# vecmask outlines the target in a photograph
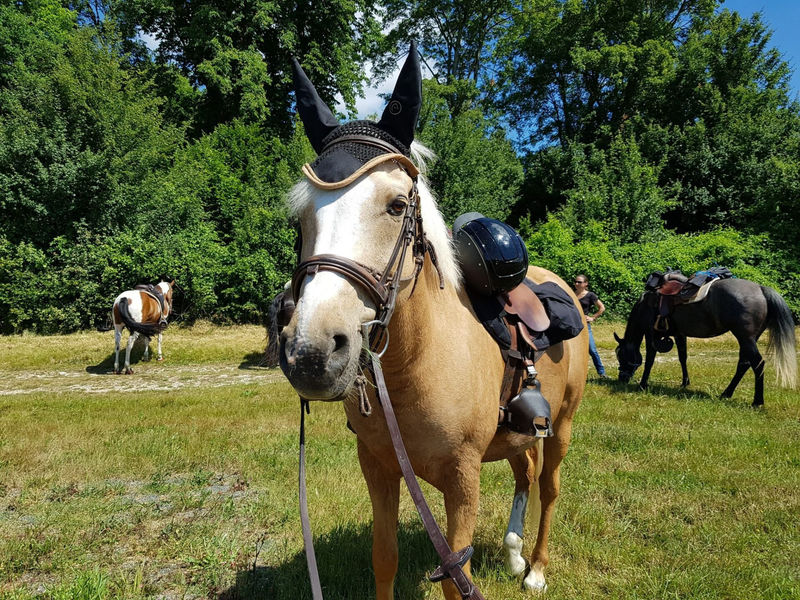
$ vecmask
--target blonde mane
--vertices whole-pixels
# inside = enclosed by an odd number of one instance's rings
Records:
[[[420,171],[418,178],[418,187],[424,231],[436,254],[441,271],[446,284],[457,290],[461,288],[461,273],[454,252],[450,232],[439,209],[435,197],[428,184],[426,175],[428,163],[436,158],[431,150],[415,141],[411,147],[411,159]],[[287,199],[287,205],[292,215],[297,216],[311,203],[314,197],[319,191],[304,177],[290,189]]]

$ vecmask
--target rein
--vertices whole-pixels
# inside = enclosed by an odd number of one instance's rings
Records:
[[[292,276],[291,289],[296,302],[305,276],[323,270],[329,270],[340,274],[367,292],[376,306],[376,319],[362,325],[370,363],[366,367],[372,374],[396,456],[408,489],[428,535],[442,562],[428,578],[432,583],[450,578],[463,599],[485,600],[482,594],[464,573],[462,567],[473,554],[472,545],[453,552],[435,520],[413,471],[392,406],[380,364],[380,353],[372,350],[383,340],[383,351],[388,345],[388,325],[395,308],[400,284],[413,279],[412,295],[423,266],[425,254],[429,254],[439,276],[440,289],[445,286],[434,250],[423,233],[416,178],[415,178],[404,217],[403,225],[386,268],[380,273],[365,265],[344,257],[328,254],[315,255],[300,264]],[[308,568],[314,600],[323,599],[310,525],[305,477],[305,414],[309,412],[309,401],[301,397],[299,488],[301,521]],[[361,411],[366,416],[371,413],[364,388],[366,380],[362,375],[356,383],[359,388]],[[402,279],[402,269],[410,245],[414,256],[415,265],[413,275]]]

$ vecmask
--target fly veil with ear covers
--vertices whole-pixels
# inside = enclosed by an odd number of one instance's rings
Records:
[[[347,186],[378,164],[391,160],[403,166],[413,179],[419,172],[410,159],[410,149],[421,104],[421,71],[416,45],[412,43],[408,57],[400,73],[392,96],[379,122],[363,120],[341,125],[325,103],[321,99],[297,60],[293,58],[293,69],[298,111],[309,139],[318,156],[313,163],[304,165],[303,172],[312,184],[323,189],[335,189]]]

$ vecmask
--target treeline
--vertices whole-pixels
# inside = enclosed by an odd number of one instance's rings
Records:
[[[471,209],[512,222],[527,237],[533,261],[569,278],[583,271],[612,311],[622,314],[639,294],[647,271],[672,267],[689,272],[718,264],[779,290],[800,314],[800,243],[795,230],[800,220],[800,106],[788,87],[789,70],[758,15],[744,17],[721,8],[718,0],[538,0],[534,2],[479,1],[317,0],[301,4],[284,0],[129,0],[62,3],[52,0],[0,0],[0,332],[66,332],[103,325],[118,291],[166,275],[181,285],[177,306],[182,319],[210,318],[222,322],[258,322],[293,270],[297,229],[284,208],[283,197],[313,153],[293,115],[289,58],[296,55],[326,101],[352,118],[358,94],[390,73],[413,39],[418,40],[426,69],[418,138],[438,154],[429,176],[448,220]],[[365,79],[367,63],[376,79]]]

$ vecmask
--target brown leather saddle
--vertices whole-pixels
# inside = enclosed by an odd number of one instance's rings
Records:
[[[158,323],[163,326],[167,326],[167,320],[165,316],[166,310],[166,300],[161,290],[158,286],[151,284],[138,284],[133,289],[144,292],[154,298],[159,304],[161,315]]]
[[[502,319],[510,339],[509,349],[501,349],[505,362],[505,367],[499,402],[498,428],[505,427],[515,432],[536,437],[549,437],[553,435],[549,403],[541,393],[534,362],[546,347],[541,341],[541,336],[552,324],[542,301],[524,281],[512,290],[499,296],[497,300],[503,308],[504,315]]]
[[[685,276],[676,277],[676,273],[668,273],[666,279],[660,286],[655,289],[658,299],[656,319],[654,325],[654,329],[656,332],[668,335],[670,331],[670,325],[669,318],[674,310],[675,306],[688,303],[695,297],[700,289],[700,287],[693,283]]]

